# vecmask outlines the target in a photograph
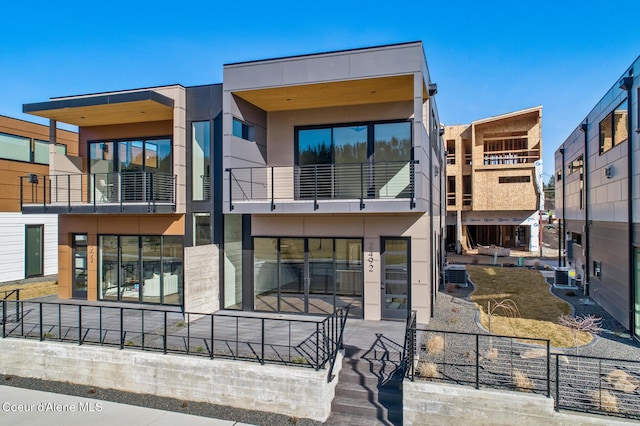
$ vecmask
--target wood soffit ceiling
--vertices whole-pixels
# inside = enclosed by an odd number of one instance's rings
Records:
[[[141,122],[169,120],[173,119],[173,108],[167,106],[156,102],[152,100],[141,100],[132,102],[75,107],[29,112],[31,114],[78,126],[95,126]]]
[[[232,92],[237,96],[266,111],[281,111],[355,105],[405,101],[413,101],[413,75],[398,76],[302,85]],[[423,98],[427,98],[425,89],[423,87]]]

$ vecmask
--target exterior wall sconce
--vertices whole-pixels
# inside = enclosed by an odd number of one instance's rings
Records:
[[[609,179],[612,178],[613,174],[613,166],[608,166],[604,168],[604,176]]]
[[[629,76],[627,77],[623,77],[621,81],[620,80],[619,88],[626,91],[631,90],[631,89],[633,85],[633,77]]]
[[[433,83],[430,83],[428,86],[428,93],[430,97],[435,95],[436,93],[437,95],[437,84]]]
[[[28,179],[29,183],[34,184],[38,184],[38,176],[35,174],[32,173],[28,175]]]

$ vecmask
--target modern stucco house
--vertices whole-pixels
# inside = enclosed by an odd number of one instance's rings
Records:
[[[55,275],[58,271],[57,243],[58,227],[58,217],[54,214],[42,214],[26,215],[21,213],[21,192],[28,192],[33,188],[28,178],[20,179],[21,176],[48,174],[50,153],[55,152],[73,154],[78,153],[77,133],[56,128],[56,145],[49,144],[51,129],[47,126],[0,115],[0,234],[2,238],[0,242],[0,282],[5,282],[46,275]]]
[[[542,134],[542,107],[539,106],[474,121],[470,124],[446,126],[444,136],[447,153],[447,181],[446,185],[447,203],[447,243],[454,245],[456,252],[466,251],[473,246],[497,246],[534,252],[540,250],[539,211],[543,202],[541,176]]]
[[[612,315],[636,337],[640,337],[640,247],[639,225],[640,219],[640,188],[638,160],[640,114],[638,104],[640,93],[640,57],[622,74],[569,136],[555,153],[556,185],[556,215],[562,222],[561,235],[567,264],[575,269],[576,275],[582,282],[585,292]]]
[[[46,204],[33,199],[22,200],[24,213],[60,213],[59,258],[60,298],[172,304],[211,310],[234,309],[250,311],[325,314],[340,306],[351,305],[351,315],[365,319],[406,318],[409,310],[416,309],[419,321],[428,323],[441,274],[444,234],[444,154],[439,117],[434,98],[438,88],[431,82],[421,42],[393,45],[224,65],[224,84],[190,87],[177,85],[61,98],[23,106],[27,113],[79,126],[80,146],[77,156],[52,153],[51,175],[40,177],[49,189],[36,185],[35,193],[50,194]],[[86,268],[78,268],[79,253],[89,252]],[[77,284],[86,275],[86,289]],[[190,263],[191,254],[200,260]]]

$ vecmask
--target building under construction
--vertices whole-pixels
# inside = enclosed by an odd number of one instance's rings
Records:
[[[446,220],[448,249],[461,253],[477,248],[493,247],[536,252],[540,250],[539,211],[544,208],[541,175],[542,134],[541,129],[542,106],[531,108],[475,121],[470,124],[446,126],[444,136],[447,152],[447,215]]]

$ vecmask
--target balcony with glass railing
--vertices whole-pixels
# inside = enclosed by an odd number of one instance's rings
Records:
[[[387,162],[369,162],[345,164],[323,164],[299,166],[274,166],[226,169],[226,191],[225,198],[228,210],[237,213],[271,212],[276,213],[297,213],[315,211],[323,212],[382,211],[410,211],[415,209],[415,169],[416,161],[389,161]]]
[[[21,212],[26,213],[138,213],[170,213],[175,211],[176,201],[176,175],[158,172],[130,171],[129,172],[109,173],[41,175],[33,174],[20,177],[20,194]]]

